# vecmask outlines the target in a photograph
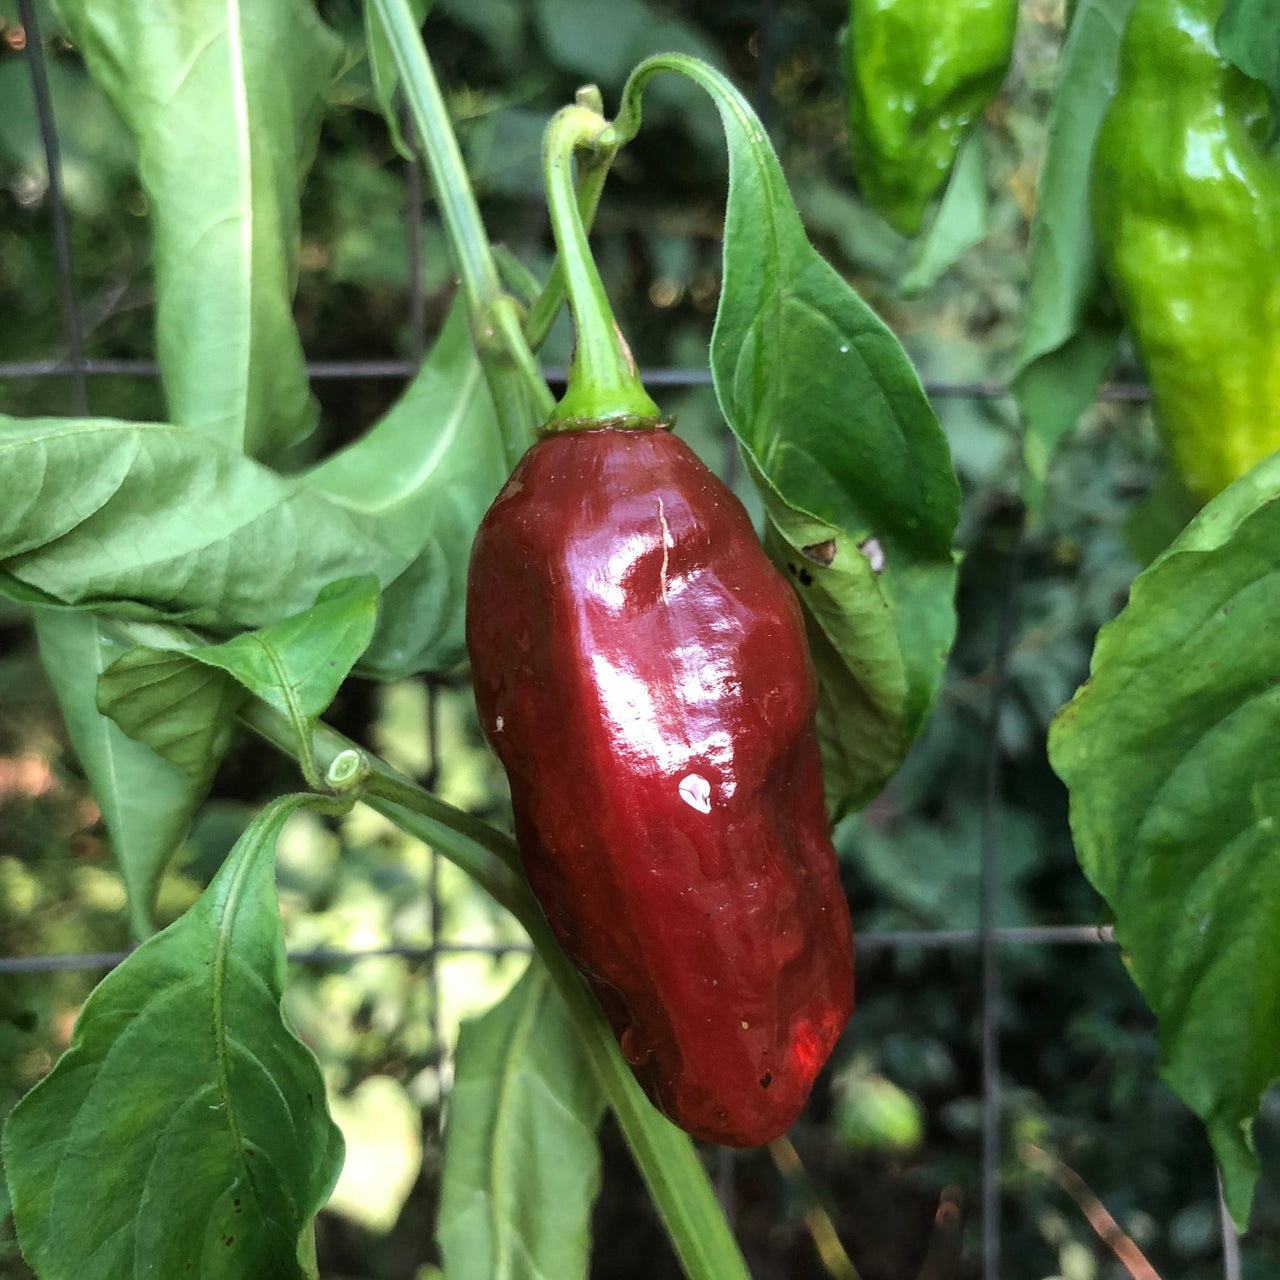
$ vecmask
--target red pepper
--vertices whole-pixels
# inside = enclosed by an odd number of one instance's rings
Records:
[[[743,1147],[767,1142],[791,1126],[852,1010],[853,948],[849,914],[828,832],[814,722],[817,688],[797,598],[764,554],[743,506],[682,441],[661,428],[572,430],[546,436],[526,453],[481,524],[469,566],[466,635],[481,722],[509,777],[518,839],[527,876],[560,945],[588,978],[640,1083],[669,1118],[696,1137]]]

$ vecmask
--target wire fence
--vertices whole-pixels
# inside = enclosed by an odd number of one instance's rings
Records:
[[[983,1280],[1001,1280],[1000,1169],[1003,1152],[1001,1065],[1001,949],[1010,946],[1076,947],[1115,944],[1111,927],[1094,925],[999,928],[995,922],[1000,860],[999,797],[1001,770],[999,731],[1011,646],[1017,627],[1023,541],[1020,536],[1011,555],[992,667],[983,804],[979,928],[858,933],[859,955],[914,948],[979,952],[981,999],[982,1145],[981,1178]],[[111,375],[159,376],[159,364],[145,359],[88,359],[72,268],[58,135],[34,0],[18,0],[18,13],[25,32],[24,50],[47,168],[47,195],[55,253],[65,354],[57,358],[0,363],[0,379],[68,378],[75,413],[90,413],[89,379]],[[410,267],[410,360],[310,361],[306,369],[314,379],[408,379],[416,373],[427,348],[426,301],[421,271],[424,230],[424,187],[420,165],[406,165],[406,226]],[[529,951],[528,944],[451,943],[440,938],[439,854],[431,853],[428,875],[432,940],[428,945],[346,949],[316,948],[289,952],[289,962],[298,966],[334,968],[369,957],[394,956],[424,967],[429,988],[428,1007],[433,1043],[440,1044],[438,959],[449,954],[498,955]],[[0,957],[0,975],[109,970],[128,956],[127,952]],[[1009,393],[1003,382],[925,382],[930,398],[998,399]],[[641,371],[647,385],[680,389],[710,385],[711,375],[706,368],[649,368]],[[1219,1195],[1224,1280],[1241,1280],[1241,1262],[1237,1235]],[[718,1149],[715,1172],[716,1188],[732,1219],[735,1159],[727,1148]],[[1099,400],[1140,404],[1150,397],[1142,384],[1112,382],[1098,389]],[[437,686],[429,685],[429,774],[434,774],[438,756]],[[761,53],[757,94],[761,117],[767,119],[768,80],[763,71],[774,62],[767,47]],[[564,383],[564,368],[543,369],[550,383]],[[761,33],[766,47],[776,32],[776,24],[764,22]]]

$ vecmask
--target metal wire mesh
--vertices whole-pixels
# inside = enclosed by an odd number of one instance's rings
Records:
[[[1114,944],[1112,929],[1094,925],[1000,928],[994,923],[1000,851],[999,800],[1001,765],[999,730],[1012,639],[1017,629],[1022,539],[1011,556],[993,667],[988,723],[981,847],[980,928],[974,929],[860,933],[856,942],[861,955],[909,948],[977,950],[980,958],[982,1075],[982,1251],[984,1280],[1000,1280],[1000,1166],[1002,1151],[1000,1056],[1001,949],[1006,946],[1085,946]],[[90,413],[89,378],[106,375],[159,376],[156,361],[87,359],[71,261],[58,138],[34,0],[18,0],[18,14],[26,33],[25,52],[47,168],[47,190],[57,268],[57,287],[66,352],[61,358],[0,363],[0,379],[66,378],[70,381],[75,412]],[[410,360],[310,361],[307,372],[315,379],[406,379],[416,373],[427,345],[421,263],[424,226],[421,166],[410,162],[406,169],[406,220],[410,266]],[[527,945],[452,943],[440,939],[439,856],[433,852],[428,869],[432,942],[421,947],[397,946],[350,950],[319,948],[289,952],[289,962],[297,966],[338,967],[370,956],[396,956],[423,966],[429,986],[428,1008],[433,1044],[440,1045],[439,957],[450,954],[501,955],[528,950]],[[107,970],[121,962],[129,952],[0,957],[0,975],[79,970]],[[1007,395],[1007,387],[995,381],[925,383],[930,397],[993,398]],[[688,388],[710,384],[706,368],[653,368],[642,371],[648,386]],[[1224,1279],[1240,1280],[1241,1266],[1237,1235],[1219,1195]],[[714,1169],[717,1191],[732,1223],[735,1198],[733,1154],[721,1148]],[[767,121],[773,23],[765,21],[756,95],[761,116]],[[1100,400],[1137,403],[1149,398],[1146,386],[1114,382],[1099,389]],[[429,734],[431,773],[436,767],[438,742],[437,687],[429,686]],[[551,383],[564,383],[565,370],[551,367],[543,371]]]

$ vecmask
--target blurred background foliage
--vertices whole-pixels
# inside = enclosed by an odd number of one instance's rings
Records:
[[[1027,236],[1063,24],[1062,3],[1024,0],[1012,72],[983,121],[986,185],[956,202],[962,227],[986,223],[986,236],[954,261],[957,228],[940,225],[912,245],[862,205],[845,153],[839,0],[438,0],[426,29],[493,236],[540,273],[551,257],[537,161],[544,121],[587,78],[600,83],[608,106],[637,58],[670,47],[703,56],[735,76],[765,118],[814,241],[896,330],[927,381],[999,384],[1011,371],[1024,301]],[[361,809],[336,825],[300,814],[286,831],[278,857],[282,912],[293,949],[382,952],[351,961],[324,957],[292,968],[287,1012],[321,1061],[348,1144],[348,1167],[318,1231],[326,1280],[421,1280],[438,1275],[431,1235],[441,1157],[440,1126],[459,1020],[497,1000],[523,968],[521,932],[450,866]],[[803,1169],[779,1169],[766,1152],[708,1153],[719,1179],[733,1172],[730,1211],[757,1280],[830,1275],[805,1226],[822,1204],[864,1280],[977,1276],[980,1097],[980,981],[976,948],[871,950],[859,962],[860,1007],[793,1138]],[[1111,946],[1004,947],[1004,1271],[1007,1280],[1105,1280],[1125,1274],[1053,1171],[1074,1170],[1167,1279],[1222,1275],[1215,1175],[1201,1128],[1159,1082],[1151,1020]],[[1045,520],[1022,540],[1008,703],[999,727],[999,910],[1001,924],[1094,924],[1103,910],[1075,866],[1063,792],[1044,759],[1047,722],[1085,675],[1094,631],[1122,606],[1144,536],[1143,505],[1163,466],[1145,409],[1099,402],[1053,466]],[[977,923],[991,670],[1018,538],[1016,413],[1005,397],[936,396],[964,488],[959,637],[941,700],[907,764],[880,799],[836,833],[859,930],[973,928]],[[429,335],[452,297],[450,266],[428,192],[417,263],[404,215],[416,189],[374,108],[356,0],[323,0],[319,7],[350,47],[305,196],[297,319],[311,360],[417,358],[412,280],[419,273]],[[36,660],[23,611],[0,605],[0,955],[115,951],[127,945],[123,889]],[[659,80],[646,103],[645,130],[620,157],[602,203],[595,243],[610,295],[642,366],[703,367],[717,296],[726,158],[713,110],[684,86]],[[62,155],[74,277],[92,358],[152,358],[147,212],[126,135],[39,4]],[[64,356],[46,172],[15,0],[0,0],[0,363]],[[479,735],[464,673],[384,687],[349,681],[329,718],[456,803],[504,823],[505,785]],[[0,977],[0,1114],[50,1067],[100,970]],[[262,799],[298,783],[290,765],[251,740],[229,759],[163,890],[167,919],[191,904]],[[662,1278],[679,1272],[617,1133],[606,1121],[593,1276]],[[295,461],[320,455],[364,430],[399,392],[394,378],[321,380],[322,426]],[[1244,1252],[1246,1277],[1280,1275],[1280,1108],[1269,1104],[1258,1129],[1265,1170]],[[722,474],[737,471],[709,387],[657,392],[688,438]],[[138,419],[164,416],[155,378],[97,376],[89,384],[93,412]],[[0,379],[0,412],[29,415],[72,412],[67,378]],[[29,1275],[18,1259],[0,1197],[0,1277]],[[564,364],[570,335],[562,320],[542,354],[550,366]]]

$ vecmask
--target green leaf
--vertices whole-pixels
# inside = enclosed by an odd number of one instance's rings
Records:
[[[426,362],[394,407],[361,438],[301,477],[305,484],[372,522],[379,537],[407,560],[407,566],[386,587],[379,627],[359,669],[386,681],[425,670],[445,670],[463,660],[465,652],[463,629],[466,565],[478,525],[508,474],[504,448],[491,396],[470,339],[464,304],[456,302]]]
[[[736,89],[715,70],[671,54],[641,65],[623,102],[627,103],[654,70],[678,70],[709,91],[719,111],[729,147],[730,179],[724,238],[724,279],[710,352],[718,400],[750,463],[776,535],[766,542],[775,558],[798,581],[810,619],[827,641],[820,675],[825,705],[827,786],[836,810],[867,802],[896,768],[935,697],[954,630],[955,565],[951,545],[960,499],[947,444],[911,364],[892,333],[809,243],[774,154],[756,116]]]
[[[44,1280],[122,1280],[127,1277],[193,1275],[230,1280],[302,1277],[311,1219],[327,1197],[342,1163],[342,1138],[326,1112],[324,1086],[317,1062],[285,1024],[280,1006],[285,966],[284,943],[273,882],[275,841],[288,815],[316,797],[292,796],[275,801],[249,827],[210,886],[185,916],[141,946],[92,992],[77,1021],[69,1048],[49,1075],[15,1107],[3,1129],[3,1157],[23,1255]]]
[[[1011,387],[1024,423],[1024,497],[1034,517],[1040,510],[1047,470],[1057,444],[1090,404],[1114,354],[1121,326],[1103,285],[1090,222],[1089,186],[1094,148],[1104,112],[1116,85],[1121,37],[1134,0],[1079,0],[1064,46],[1048,122],[1048,137],[1030,236],[1030,284],[1022,341]]]
[[[126,890],[131,926],[140,938],[153,932],[152,914],[160,878],[186,834],[196,807],[203,800],[218,764],[227,748],[229,719],[211,716],[205,725],[199,758],[182,771],[147,745],[134,740],[96,709],[95,692],[99,675],[119,652],[91,613],[36,608],[33,613],[40,656],[62,710],[68,734],[101,811]]]
[[[901,286],[905,292],[925,291],[970,248],[982,241],[988,234],[988,196],[985,169],[985,148],[981,131],[975,128],[962,142],[943,197],[926,233],[916,244],[911,269],[902,277]]]
[[[1220,54],[1245,74],[1259,81],[1266,87],[1271,105],[1270,139],[1273,144],[1280,132],[1280,0],[1227,0],[1214,32]]]
[[[312,608],[258,631],[245,633],[222,644],[192,651],[192,656],[202,663],[223,669],[253,694],[287,715],[300,734],[308,734],[316,718],[326,709],[369,642],[375,625],[378,605],[378,580],[368,576],[334,583],[322,590]]]
[[[771,559],[782,567],[803,603],[810,648],[822,691],[816,724],[832,810],[839,814],[873,797],[880,788],[887,762],[903,759],[911,738],[903,713],[907,699],[906,673],[889,604],[877,590],[874,566],[852,538],[839,529],[796,512],[762,486],[765,507],[764,546]],[[838,649],[830,634],[840,635],[845,643]],[[853,786],[858,779],[866,779],[861,790]],[[859,726],[855,734],[847,730],[851,724]]]
[[[423,369],[394,408],[366,436],[305,476],[285,477],[199,434],[170,426],[97,419],[0,419],[0,593],[57,604],[92,605],[103,613],[187,623],[225,633],[263,626],[308,608],[321,588],[339,578],[373,574],[386,587],[386,607],[364,669],[384,678],[454,666],[463,656],[464,575],[468,551],[481,517],[506,476],[506,464],[491,402],[460,313],[450,321]]]
[[[322,587],[339,578],[372,573],[389,583],[402,571],[410,553],[379,538],[377,519],[348,509],[293,478],[285,478],[211,438],[176,426],[97,420],[0,418],[0,570],[64,604],[102,606],[100,611],[186,622],[228,633],[264,625],[308,608]]]
[[[309,432],[316,418],[292,311],[299,242],[299,192],[316,147],[326,91],[342,55],[341,44],[304,0],[58,0],[64,26],[137,143],[140,174],[153,220],[157,346],[171,419],[253,455],[271,455]]]
[[[1250,1130],[1263,1091],[1280,1073],[1280,918],[1280,782],[1274,745],[1280,740],[1280,627],[1280,577],[1275,556],[1280,540],[1280,455],[1275,455],[1228,488],[1134,582],[1127,608],[1098,634],[1089,680],[1054,721],[1050,736],[1050,761],[1070,791],[1071,825],[1083,869],[1112,909],[1133,977],[1159,1020],[1164,1079],[1205,1122],[1220,1165],[1226,1201],[1238,1225],[1244,1226],[1258,1167]]]
[[[96,691],[97,705],[131,740],[144,745],[188,776],[201,777],[247,696],[244,690],[227,673],[205,665],[184,650],[136,646],[124,650],[98,678]]]
[[[596,1131],[604,1108],[603,1098],[569,1011],[536,956],[520,981],[504,999],[481,1018],[464,1023],[459,1035],[454,1082],[450,1097],[437,1236],[448,1280],[570,1280],[587,1275],[590,1253],[590,1217],[600,1178]]]
[[[393,105],[393,96],[399,83],[399,76],[385,31],[374,13],[371,5],[365,4],[364,9],[365,36],[375,97],[386,121],[393,144],[398,153],[407,161],[413,162],[417,159],[403,137],[398,114]],[[431,0],[408,0],[410,11],[420,27],[431,5]]]
[[[368,643],[376,621],[378,597],[377,579],[367,577],[336,583],[322,591],[311,609],[257,631],[246,632],[220,645],[137,646],[126,651],[103,673],[98,683],[98,706],[129,734],[184,771],[197,773],[205,768],[209,736],[231,721],[247,693],[258,697],[287,716],[297,733],[300,751],[306,753],[316,718],[326,709]]]

